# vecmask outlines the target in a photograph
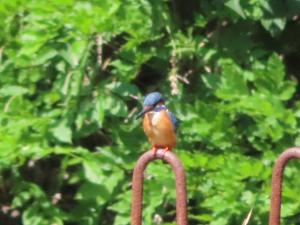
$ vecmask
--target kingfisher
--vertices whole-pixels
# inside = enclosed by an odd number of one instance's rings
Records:
[[[178,123],[176,118],[173,113],[171,113],[165,105],[165,100],[159,92],[152,92],[147,95],[144,99],[142,111],[137,115],[138,118],[143,117],[143,129],[148,139],[152,146],[152,151],[153,149],[155,155],[158,149],[163,149],[164,153],[168,151],[171,151],[176,144],[176,130]]]

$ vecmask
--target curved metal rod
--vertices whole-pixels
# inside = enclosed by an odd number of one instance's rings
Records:
[[[131,215],[131,225],[141,225],[142,215],[142,210],[143,188],[143,173],[148,163],[154,160],[160,159],[171,165],[172,169],[175,174],[176,196],[176,217],[177,225],[188,225],[187,220],[187,201],[186,194],[185,175],[184,170],[179,160],[173,152],[169,151],[165,152],[161,149],[156,151],[156,156],[152,150],[148,151],[141,156],[137,162],[133,172],[132,189]]]
[[[273,168],[272,179],[272,187],[271,200],[271,204],[269,218],[269,225],[280,225],[280,219],[281,203],[282,181],[282,179],[284,168],[288,161],[293,158],[297,158],[300,159],[300,148],[296,147],[294,147],[286,150],[278,157]]]

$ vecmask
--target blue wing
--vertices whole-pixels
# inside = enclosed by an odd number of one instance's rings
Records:
[[[173,113],[168,110],[167,113],[168,111],[168,115],[173,125],[175,132],[177,130],[179,123],[177,119]]]

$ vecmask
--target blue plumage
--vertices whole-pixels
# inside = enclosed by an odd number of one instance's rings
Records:
[[[167,111],[170,119],[174,127],[175,130],[175,132],[178,127],[179,123],[177,119],[173,113],[169,111]]]
[[[142,111],[138,113],[137,118],[141,117],[142,116],[147,112],[150,110],[151,110],[159,103],[164,101],[164,99],[160,93],[158,92],[151,92],[153,93],[149,93],[145,98],[143,103],[143,107]]]
[[[159,92],[151,92],[153,93],[149,93],[145,98],[143,104],[143,106],[153,106],[159,102],[161,101],[165,101],[164,100],[162,96]]]

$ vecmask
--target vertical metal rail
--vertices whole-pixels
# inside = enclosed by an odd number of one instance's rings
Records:
[[[272,179],[272,185],[271,202],[269,218],[269,225],[280,225],[281,203],[282,181],[283,174],[285,165],[286,165],[289,160],[295,158],[300,159],[300,148],[296,147],[292,148],[290,148],[284,151],[278,158],[273,168]]]
[[[179,160],[173,152],[169,151],[165,153],[163,150],[159,149],[154,156],[154,151],[148,151],[141,156],[138,161],[134,169],[133,176],[132,184],[131,215],[131,225],[142,225],[142,210],[143,188],[143,173],[148,163],[154,160],[160,159],[171,165],[172,169],[175,174],[176,196],[176,219],[177,225],[188,225],[187,218],[187,201],[186,192],[185,175],[184,170]]]

